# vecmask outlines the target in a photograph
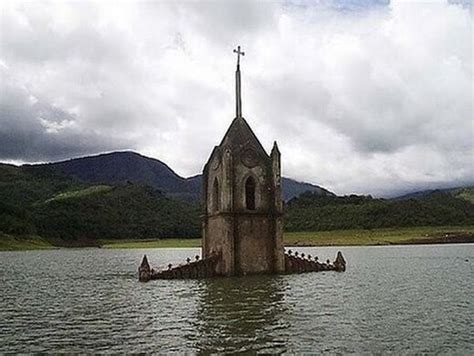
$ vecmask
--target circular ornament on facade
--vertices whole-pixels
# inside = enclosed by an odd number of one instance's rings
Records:
[[[257,166],[258,162],[259,162],[259,158],[256,152],[252,149],[246,149],[243,153],[241,157],[241,160],[243,164],[249,168],[253,168],[253,167]]]

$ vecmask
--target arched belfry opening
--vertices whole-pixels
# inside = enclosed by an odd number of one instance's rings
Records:
[[[220,209],[220,204],[219,189],[219,185],[218,180],[216,177],[214,180],[212,194],[212,208],[213,212],[218,212]]]
[[[245,186],[245,204],[247,209],[250,210],[255,210],[256,206],[256,201],[255,203],[256,197],[256,184],[255,179],[251,176],[246,179]]]

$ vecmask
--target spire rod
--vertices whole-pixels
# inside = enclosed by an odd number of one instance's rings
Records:
[[[236,117],[242,117],[242,111],[241,92],[241,86],[240,65],[240,55],[244,56],[245,52],[241,51],[241,47],[239,46],[235,49],[232,51],[237,54],[237,59],[236,80]]]

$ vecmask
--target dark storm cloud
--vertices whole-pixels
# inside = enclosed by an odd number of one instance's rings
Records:
[[[11,160],[30,161],[38,161],[64,159],[83,154],[93,152],[124,148],[132,144],[120,138],[114,140],[96,133],[92,130],[75,130],[77,116],[44,102],[28,93],[25,88],[20,88],[8,82],[8,75],[3,75],[2,91],[0,97],[0,156]]]
[[[276,138],[283,153],[283,168],[286,175],[320,184],[340,193],[350,192],[388,194],[418,187],[447,185],[473,181],[472,64],[472,13],[463,1],[374,1],[330,0],[324,1],[244,2],[240,1],[210,2],[121,2],[117,5],[106,1],[78,2],[2,2],[0,30],[0,160],[42,161],[120,149],[133,149],[166,161],[182,175],[199,173],[212,147],[219,142],[233,116],[234,45],[241,44],[247,53],[242,62],[244,114],[267,148]]]

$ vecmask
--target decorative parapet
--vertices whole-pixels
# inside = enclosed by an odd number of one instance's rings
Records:
[[[192,279],[212,277],[216,275],[216,266],[220,258],[220,254],[214,254],[206,258],[202,259],[195,255],[195,261],[191,262],[190,258],[187,259],[187,263],[174,267],[170,263],[167,269],[156,271],[150,267],[146,255],[144,255],[143,259],[138,271],[139,277],[139,281],[145,282],[156,279]]]
[[[139,281],[144,282],[155,279],[192,279],[205,278],[217,276],[216,267],[222,255],[217,253],[201,260],[198,255],[193,262],[189,257],[185,263],[174,267],[170,263],[167,269],[156,271],[150,267],[148,260],[145,254],[138,270]],[[341,252],[339,251],[336,258],[332,263],[328,260],[324,263],[319,262],[318,256],[313,258],[309,255],[301,254],[289,250],[285,255],[285,274],[326,271],[333,271],[342,272],[346,270],[346,262]]]
[[[340,251],[338,253],[335,261],[331,263],[329,259],[324,263],[319,262],[319,259],[316,255],[313,259],[310,255],[305,256],[305,253],[300,254],[297,252],[293,253],[290,249],[285,255],[285,273],[289,274],[294,273],[314,272],[323,271],[333,271],[342,272],[346,270],[346,262]]]

